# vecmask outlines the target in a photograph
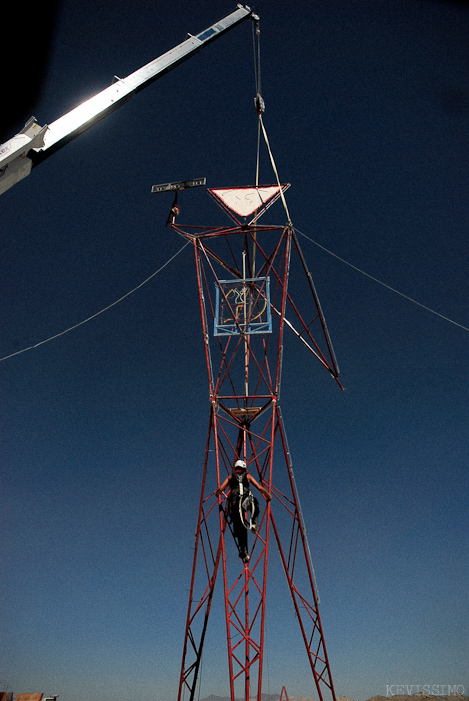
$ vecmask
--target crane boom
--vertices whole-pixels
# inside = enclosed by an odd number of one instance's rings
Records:
[[[0,146],[0,195],[29,174],[32,168],[80,134],[128,101],[132,96],[196,53],[203,47],[248,18],[259,19],[248,6],[238,5],[236,10],[213,25],[194,36],[189,34],[186,40],[123,79],[119,79],[111,85],[48,125],[41,127],[37,123],[35,117],[31,117],[22,130],[11,139]]]

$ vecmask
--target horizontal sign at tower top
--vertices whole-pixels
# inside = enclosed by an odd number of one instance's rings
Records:
[[[229,213],[233,213],[244,218],[249,217],[255,213],[257,213],[256,219],[280,197],[281,193],[289,187],[289,184],[282,184],[281,186],[277,185],[254,187],[220,188],[208,189],[208,191]]]
[[[154,193],[173,191],[194,187],[204,186],[206,183],[206,177],[191,180],[181,181],[162,184],[152,186],[151,192]]]

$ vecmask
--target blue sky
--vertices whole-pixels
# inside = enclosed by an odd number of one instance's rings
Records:
[[[0,362],[2,460],[0,677],[12,690],[60,693],[63,701],[130,696],[137,701],[171,701],[177,692],[209,404],[192,253],[187,249],[146,285],[107,312],[54,341]],[[327,319],[346,392],[292,339],[287,338],[281,400],[321,598],[321,615],[336,692],[362,701],[397,684],[463,687],[468,695],[467,558],[467,331],[391,292],[302,237],[301,243]],[[282,181],[292,183],[286,197],[294,226],[341,258],[467,328],[467,278],[468,10],[460,3],[337,0],[285,3],[263,0],[254,6],[261,17],[262,92],[266,105],[264,120]],[[257,128],[251,29],[247,23],[205,49],[35,169],[30,176],[2,196],[2,358],[53,336],[99,311],[142,282],[179,250],[182,241],[164,227],[171,199],[149,194],[154,183],[205,176],[210,187],[254,184]],[[54,120],[81,101],[134,70],[235,9],[235,4],[219,0],[187,4],[63,1],[56,20],[47,73],[39,95],[12,133],[33,113],[41,125]],[[306,666],[283,576],[273,557],[269,582],[265,692],[315,697],[315,687]],[[228,694],[221,603],[216,603],[205,653],[201,696]],[[224,225],[228,221],[203,190],[183,192],[181,222]],[[265,215],[271,223],[283,223],[283,211],[278,204]],[[269,163],[263,152],[260,180],[274,182]]]

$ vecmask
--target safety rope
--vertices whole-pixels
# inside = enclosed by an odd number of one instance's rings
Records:
[[[427,306],[419,302],[378,279],[334,253],[302,232],[295,228],[295,232],[299,234],[333,257],[370,279],[398,295],[431,313],[455,325],[464,330],[469,331],[469,328],[455,321],[450,318],[439,313]]]
[[[252,493],[249,493],[247,497],[243,500],[242,496],[239,497],[239,511],[240,519],[242,523],[246,530],[252,530],[253,521],[252,521],[254,506],[253,500]],[[243,505],[249,498],[249,509],[244,509]],[[245,510],[247,515],[249,512],[249,519],[244,517],[244,512]]]
[[[154,277],[159,273],[183,251],[190,242],[188,241],[168,260],[164,264],[141,283],[115,301],[89,317],[78,323],[68,328],[63,331],[33,345],[22,349],[6,356],[0,358],[0,362],[8,359],[25,352],[34,349],[66,334],[92,320],[118,304],[125,299],[149,282]]]

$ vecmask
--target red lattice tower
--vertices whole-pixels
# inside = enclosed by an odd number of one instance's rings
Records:
[[[336,700],[319,612],[311,558],[279,403],[284,333],[286,327],[302,342],[339,384],[337,364],[314,285],[292,226],[258,225],[258,218],[289,186],[283,184],[281,192],[278,186],[208,190],[232,218],[234,227],[180,227],[175,221],[180,208],[174,207],[169,221],[172,228],[192,243],[194,252],[211,404],[202,480],[178,700],[194,700],[217,576],[222,570],[231,701],[238,697],[261,699],[269,548],[277,547],[285,573],[295,612],[320,701]],[[260,495],[261,513],[257,531],[249,534],[249,562],[241,561],[233,536],[233,527],[228,518],[226,492],[217,497],[215,492],[232,470],[237,459],[245,460],[250,473],[273,497],[271,503]],[[295,264],[295,284],[289,287],[290,270]]]

